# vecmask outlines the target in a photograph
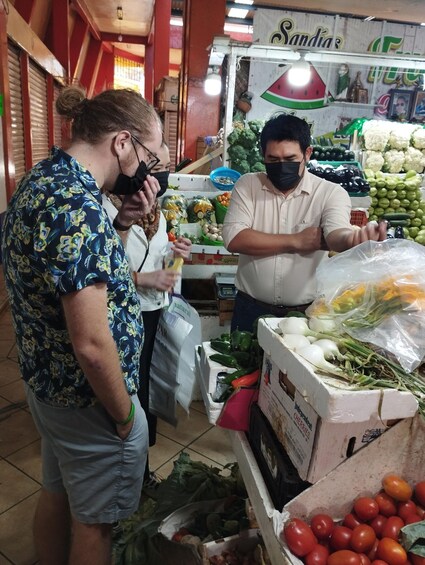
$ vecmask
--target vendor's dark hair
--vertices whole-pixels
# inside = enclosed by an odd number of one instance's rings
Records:
[[[293,141],[298,142],[303,153],[305,153],[306,149],[311,145],[311,134],[310,127],[306,121],[295,116],[283,113],[279,113],[272,116],[265,124],[261,132],[260,139],[261,148],[264,156],[267,144],[270,141]]]
[[[72,140],[82,140],[92,144],[98,143],[107,134],[114,131],[127,130],[141,140],[148,140],[152,138],[153,127],[156,122],[162,129],[159,117],[154,108],[136,90],[126,89],[106,90],[91,99],[86,98],[84,90],[76,85],[63,88],[56,101],[56,108],[59,114],[72,121]]]

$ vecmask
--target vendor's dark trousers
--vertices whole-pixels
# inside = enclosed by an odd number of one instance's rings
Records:
[[[146,311],[142,313],[144,326],[144,343],[140,360],[140,386],[138,395],[141,405],[145,412],[147,420],[149,433],[149,446],[155,445],[156,439],[157,417],[149,413],[149,391],[150,369],[156,333],[159,319],[162,309],[152,311]],[[145,480],[149,478],[150,469],[149,468],[149,458],[147,457],[145,473]]]
[[[242,331],[247,331],[254,332],[253,324],[260,316],[267,315],[271,315],[277,317],[284,317],[291,311],[305,312],[309,304],[293,306],[280,306],[268,304],[255,299],[242,291],[237,291],[231,325],[231,331],[238,329]]]

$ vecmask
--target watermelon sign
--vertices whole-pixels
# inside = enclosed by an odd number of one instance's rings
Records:
[[[260,97],[276,105],[293,109],[302,110],[321,108],[325,106],[327,101],[334,100],[329,91],[326,99],[325,94],[326,86],[314,66],[310,64],[311,74],[311,78],[308,84],[304,86],[293,86],[289,81],[287,75],[290,67],[284,72],[282,76],[269,87]]]

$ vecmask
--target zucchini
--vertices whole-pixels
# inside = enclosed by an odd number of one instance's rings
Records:
[[[387,221],[400,220],[406,220],[410,219],[410,215],[407,213],[398,213],[394,212],[396,213],[386,213],[382,215],[382,219],[389,220]]]

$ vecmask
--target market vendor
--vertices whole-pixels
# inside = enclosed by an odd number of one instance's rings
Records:
[[[315,272],[320,263],[329,260],[328,250],[341,252],[367,240],[386,240],[386,223],[370,222],[359,230],[350,224],[351,206],[350,197],[341,186],[318,177],[307,171],[306,166],[312,152],[310,129],[307,122],[292,115],[277,114],[264,124],[260,139],[266,172],[244,174],[236,183],[223,226],[223,237],[226,248],[231,252],[240,254],[236,278],[237,293],[232,321],[232,330],[237,329],[252,331],[254,321],[260,316],[266,314],[283,317],[290,311],[304,311],[316,296]]]

